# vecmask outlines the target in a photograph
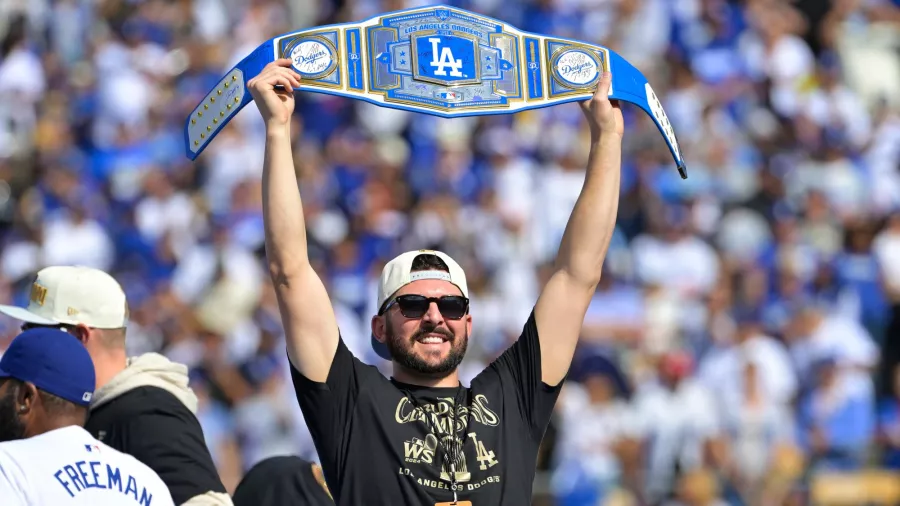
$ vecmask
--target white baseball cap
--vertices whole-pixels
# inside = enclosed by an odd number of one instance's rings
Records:
[[[126,327],[128,322],[128,311],[126,297],[121,285],[110,275],[98,269],[80,266],[50,266],[39,271],[31,289],[29,305],[25,308],[0,304],[0,312],[19,320],[39,325],[80,324],[99,329],[114,329]]]
[[[416,280],[429,279],[445,280],[457,286],[465,297],[468,297],[468,292],[465,274],[459,264],[448,255],[442,252],[434,250],[415,250],[403,253],[393,259],[385,265],[382,271],[379,286],[377,305],[380,311],[388,300],[402,287]],[[414,260],[421,255],[432,255],[441,259],[447,266],[449,272],[440,270],[412,271]],[[386,346],[375,339],[374,334],[371,339],[374,350],[383,358],[388,360],[392,359]]]

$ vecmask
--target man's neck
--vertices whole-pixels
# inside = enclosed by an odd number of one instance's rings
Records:
[[[108,383],[117,375],[126,369],[127,363],[127,356],[124,349],[118,349],[105,351],[94,359],[95,370],[96,374],[96,388],[100,389]]]
[[[394,363],[393,370],[393,377],[396,381],[407,384],[426,387],[455,387],[459,386],[459,377],[457,369],[446,375],[436,376],[412,372]]]
[[[84,420],[78,420],[73,417],[64,417],[66,416],[55,419],[51,419],[38,424],[25,432],[25,438],[35,437],[52,431],[72,426],[83,427]]]

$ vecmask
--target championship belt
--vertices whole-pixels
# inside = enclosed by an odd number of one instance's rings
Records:
[[[389,13],[360,22],[317,27],[281,35],[264,43],[229,71],[188,117],[184,131],[188,158],[195,160],[215,136],[252,98],[246,84],[274,59],[289,58],[302,83],[296,90],[324,93],[368,101],[381,106],[447,117],[505,114],[591,98],[596,88],[602,71],[610,71],[613,77],[608,98],[633,103],[650,115],[665,140],[682,178],[687,178],[685,164],[672,126],[661,104],[644,75],[623,58],[607,47],[521,31],[499,20],[454,7],[439,5]]]

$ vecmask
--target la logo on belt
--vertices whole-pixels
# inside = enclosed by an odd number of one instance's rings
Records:
[[[640,71],[608,47],[522,31],[502,21],[455,7],[439,5],[386,13],[360,22],[316,27],[277,36],[267,41],[234,66],[193,110],[184,127],[187,158],[195,160],[239,110],[252,100],[245,84],[275,59],[290,58],[294,70],[302,77],[297,90],[329,94],[367,101],[380,106],[446,117],[506,114],[587,99],[593,95],[602,72],[612,72],[609,98],[634,104],[646,112],[655,123],[672,156],[682,179],[687,177],[686,167],[673,127],[649,82]]]

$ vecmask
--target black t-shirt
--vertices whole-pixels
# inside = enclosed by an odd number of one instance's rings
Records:
[[[419,506],[453,501],[449,470],[456,469],[458,501],[471,501],[472,506],[521,506],[530,504],[538,448],[549,421],[562,384],[551,387],[542,382],[538,334],[532,313],[519,339],[472,381],[470,388],[432,388],[409,385],[385,378],[375,367],[361,363],[340,340],[326,383],[311,382],[292,367],[292,374],[298,401],[317,448],[326,480],[338,506]],[[443,457],[454,453],[437,441],[450,441],[449,433],[455,423],[463,455],[452,466]]]

